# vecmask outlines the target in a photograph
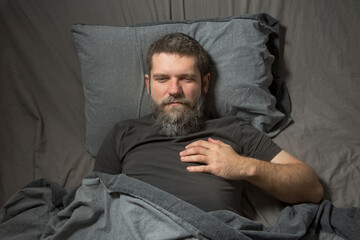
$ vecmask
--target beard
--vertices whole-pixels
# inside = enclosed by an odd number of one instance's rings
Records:
[[[202,95],[196,102],[192,104],[191,101],[183,97],[177,97],[171,96],[164,100],[158,106],[152,98],[152,103],[155,120],[154,126],[161,128],[159,133],[170,137],[178,136],[182,136],[197,132],[201,129],[204,121],[203,116],[204,96]],[[179,106],[174,106],[167,110],[165,110],[166,105],[173,102],[178,102],[183,104]]]

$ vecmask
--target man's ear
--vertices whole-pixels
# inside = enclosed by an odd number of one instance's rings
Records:
[[[145,82],[147,90],[147,92],[149,95],[151,90],[150,87],[150,78],[148,74],[145,74]]]
[[[205,95],[208,91],[210,84],[210,75],[211,77],[210,73],[208,73],[204,75],[203,84],[203,91]]]

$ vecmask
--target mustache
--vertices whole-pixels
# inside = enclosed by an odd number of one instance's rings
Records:
[[[163,107],[164,106],[168,104],[170,104],[174,102],[177,102],[183,104],[187,106],[191,106],[191,101],[188,99],[184,97],[170,96],[169,97],[163,100],[160,105]]]

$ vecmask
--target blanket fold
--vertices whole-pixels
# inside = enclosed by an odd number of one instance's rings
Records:
[[[276,225],[267,228],[260,222],[253,221],[229,211],[223,210],[211,212],[205,212],[198,208],[148,184],[122,174],[118,175],[113,175],[98,173],[93,173],[82,181],[81,185],[69,193],[55,183],[42,179],[28,185],[12,196],[0,210],[0,239],[310,239],[316,237],[316,239],[326,239],[330,236],[334,239],[356,239],[360,224],[360,211],[356,208],[336,208],[328,201],[324,201],[320,204],[300,204],[287,207],[282,211]]]

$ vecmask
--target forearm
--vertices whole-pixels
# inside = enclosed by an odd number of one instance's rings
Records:
[[[294,157],[285,151],[281,151],[269,162],[258,160],[257,159],[244,157],[238,154],[228,145],[220,141],[209,138],[208,142],[201,140],[195,142],[188,145],[184,151],[180,152],[181,161],[186,162],[191,162],[202,163],[198,166],[188,166],[187,170],[191,172],[205,172],[210,173],[228,180],[245,180],[253,184],[274,196],[278,199],[288,203],[312,202],[317,203],[322,199],[323,193],[323,189],[314,171],[307,165]]]
[[[248,170],[248,174],[243,177],[243,179],[255,185],[282,201],[289,203],[312,202],[317,203],[322,199],[323,193],[323,189],[314,171],[304,163],[300,163],[282,164],[262,161],[254,159],[247,159],[247,163],[249,164]]]

